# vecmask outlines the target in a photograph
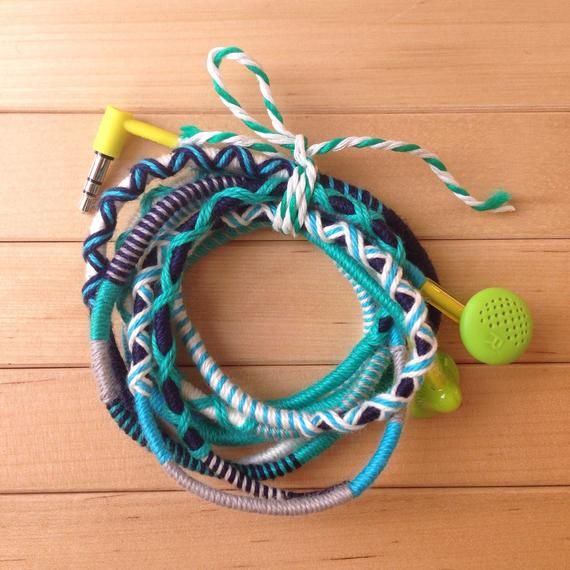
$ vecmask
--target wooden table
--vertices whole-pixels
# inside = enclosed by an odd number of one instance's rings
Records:
[[[570,116],[570,6],[563,0],[537,2],[428,0],[243,2],[136,1],[4,0],[0,3],[0,272],[0,568],[184,568],[225,567],[534,568],[570,568],[570,208],[568,143]],[[336,135],[367,134],[416,142],[437,152],[459,179],[481,199],[495,186],[511,190],[518,212],[496,216],[472,212],[453,198],[419,160],[406,156],[359,151],[346,152],[318,161],[322,169],[364,186],[407,219],[435,260],[443,284],[463,300],[482,287],[498,284],[518,291],[530,304],[535,318],[535,338],[521,362],[501,369],[475,364],[461,347],[456,326],[445,321],[439,343],[460,362],[465,405],[452,416],[408,422],[402,442],[386,472],[363,498],[339,509],[302,519],[274,519],[225,511],[181,492],[166,478],[154,459],[119,432],[98,400],[89,369],[86,316],[79,294],[83,273],[81,245],[89,220],[76,209],[91,156],[90,146],[104,104],[112,103],[168,128],[191,122],[209,129],[240,128],[214,95],[203,63],[211,46],[238,44],[265,65],[288,127],[316,142]],[[359,315],[351,291],[326,258],[302,241],[284,240],[266,232],[223,248],[200,263],[187,282],[197,322],[217,359],[259,397],[288,393],[332,367],[359,337]],[[290,479],[291,486],[314,487],[350,476],[372,451],[378,428],[354,436]],[[223,77],[248,110],[262,111],[255,81],[235,66],[225,65]],[[115,182],[136,158],[160,154],[158,147],[133,140],[111,172]]]

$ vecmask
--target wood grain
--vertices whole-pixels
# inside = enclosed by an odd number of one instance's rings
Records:
[[[304,241],[275,242],[234,242],[211,253],[190,271],[185,286],[185,298],[195,322],[214,356],[223,364],[327,364],[339,362],[361,335],[358,305],[350,287],[324,255]],[[0,314],[0,365],[5,367],[82,366],[89,364],[86,309],[78,302],[83,270],[79,244],[0,244],[0,266],[11,278],[0,281],[0,297],[19,309]],[[529,304],[535,320],[534,339],[522,362],[569,362],[568,339],[570,335],[570,294],[567,289],[570,278],[570,240],[505,240],[481,242],[444,240],[426,242],[427,248],[440,272],[441,282],[461,299],[466,299],[480,289],[497,284],[518,291]],[[439,343],[460,362],[471,361],[460,342],[457,326],[445,319]]]
[[[493,188],[501,187],[511,191],[518,212],[504,215],[478,214],[465,207],[452,196],[421,161],[412,157],[377,151],[344,151],[318,160],[322,170],[368,189],[407,220],[416,234],[423,238],[566,238],[570,237],[570,194],[566,191],[570,168],[566,155],[566,141],[570,126],[570,113],[509,113],[477,114],[456,114],[370,115],[350,114],[326,117],[295,115],[286,117],[288,126],[307,135],[311,141],[324,140],[338,135],[367,134],[416,142],[438,153],[460,182],[480,198],[486,197]],[[0,198],[11,207],[0,209],[0,241],[79,241],[84,239],[89,218],[78,213],[78,203],[92,157],[91,144],[101,115],[0,114],[0,167],[4,175]],[[151,115],[144,118],[175,131],[183,124],[193,122],[207,129],[239,129],[238,121],[228,115],[189,115]],[[113,164],[109,184],[118,182],[135,160],[148,156],[157,156],[164,152],[162,148],[132,138],[126,148],[123,157]],[[122,226],[131,218],[126,210],[121,218]],[[24,148],[26,161],[32,168],[21,168]],[[273,233],[263,232],[262,239],[272,239]]]
[[[3,0],[0,4],[0,299],[0,568],[111,568],[304,567],[561,569],[569,567],[570,450],[568,409],[570,402],[570,240],[567,144],[570,121],[570,6],[566,0],[457,2],[453,0],[340,0],[242,1],[152,0],[100,0],[95,4],[64,0]],[[249,516],[221,510],[175,490],[151,456],[119,432],[98,401],[88,364],[86,315],[79,296],[83,272],[80,248],[89,222],[76,208],[92,154],[90,147],[104,105],[111,102],[171,130],[191,121],[204,128],[240,130],[214,94],[204,63],[209,48],[238,44],[261,62],[272,79],[273,94],[289,128],[314,142],[341,135],[370,135],[415,142],[438,153],[453,174],[479,199],[498,186],[514,194],[515,215],[479,215],[458,204],[419,160],[400,155],[350,151],[318,160],[322,170],[367,188],[406,219],[434,258],[443,284],[463,300],[484,286],[503,285],[519,292],[529,301],[535,320],[535,338],[522,363],[500,369],[473,364],[460,346],[456,327],[446,321],[438,339],[461,364],[464,405],[455,415],[408,422],[402,443],[385,473],[360,501],[335,511],[294,521]],[[349,287],[325,258],[302,241],[280,240],[272,232],[260,232],[209,255],[185,281],[186,298],[211,350],[233,375],[260,398],[287,393],[323,374],[346,353],[359,336],[358,308]],[[285,482],[293,487],[316,487],[345,478],[368,457],[379,434],[376,426],[351,437]],[[246,108],[265,121],[254,79],[235,65],[223,65],[224,81]],[[152,144],[132,140],[113,166],[109,182],[117,181],[135,160],[163,152]]]
[[[567,4],[562,0],[545,0],[538,5],[485,0],[467,5],[449,0],[409,2],[326,2],[297,0],[283,4],[252,0],[233,4],[217,0],[207,4],[177,0],[163,3],[161,11],[149,0],[124,3],[100,0],[95,11],[91,5],[65,0],[41,2],[12,0],[1,2],[0,109],[13,111],[94,110],[111,101],[135,111],[211,111],[220,109],[204,68],[205,56],[212,47],[237,43],[261,62],[272,78],[276,100],[285,112],[366,112],[382,110],[568,109],[570,47]],[[223,71],[234,94],[250,108],[259,108],[259,99],[252,89],[253,79],[243,80],[245,73],[230,66]]]
[[[408,420],[401,443],[387,469],[377,481],[375,486],[404,487],[570,485],[570,431],[570,420],[567,411],[570,406],[569,365],[515,365],[505,368],[491,368],[480,365],[462,365],[461,372],[464,405],[457,413],[428,420]],[[0,470],[0,492],[131,491],[177,488],[160,468],[153,457],[121,433],[98,400],[91,372],[86,369],[55,369],[51,370],[0,370],[0,449],[4,450]],[[322,457],[286,479],[286,485],[296,487],[319,487],[346,479],[367,461],[377,442],[380,426],[373,426],[340,442]],[[228,367],[227,371],[256,397],[264,399],[286,395],[324,374],[329,367],[317,366]],[[196,378],[196,371],[190,371],[190,378]]]
[[[542,568],[565,568],[569,559],[568,512],[570,505],[569,488],[553,489],[415,490],[374,490],[353,504],[302,519],[270,518],[225,511],[178,492],[111,494],[82,494],[6,496],[0,498],[0,542],[4,566],[8,568],[87,568],[132,567],[135,560],[138,567],[203,568],[266,568],[315,567],[370,568],[374,567],[431,569],[450,568],[499,568],[536,569],[538,551]]]

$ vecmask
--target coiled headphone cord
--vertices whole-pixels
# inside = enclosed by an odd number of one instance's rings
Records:
[[[374,148],[410,153],[422,158],[456,196],[476,210],[506,211],[508,196],[500,191],[484,202],[477,201],[457,184],[437,157],[415,145],[373,138],[349,137],[308,146],[305,137],[288,132],[269,90],[269,79],[260,66],[236,47],[212,50],[207,65],[223,103],[264,141],[225,132],[203,132],[193,127],[183,128],[179,146],[165,157],[140,161],[121,184],[105,192],[84,247],[88,277],[82,293],[91,314],[91,358],[102,400],[120,428],[154,453],[165,470],[183,487],[212,502],[239,509],[264,513],[293,515],[322,510],[360,495],[384,468],[398,440],[406,408],[434,360],[439,313],[427,308],[419,290],[427,277],[436,280],[435,271],[422,247],[399,217],[364,190],[318,172],[312,157],[346,148]],[[262,402],[253,398],[224,373],[207,350],[183,302],[181,288],[183,272],[211,250],[243,234],[264,227],[307,239],[330,257],[355,290],[363,312],[363,336],[346,358],[332,371],[303,390],[282,399]],[[288,490],[265,483],[295,470],[322,453],[344,435],[375,421],[387,423],[375,453],[354,478],[314,493]],[[233,59],[255,73],[273,129],[254,121],[224,87],[218,69],[224,58]],[[108,260],[105,248],[116,231],[118,212],[124,203],[141,197],[140,210],[129,228],[117,238],[115,255]],[[181,340],[206,384],[206,391],[187,380],[176,363],[176,336]],[[271,443],[264,451],[236,460],[223,459],[216,447]],[[224,480],[244,494],[214,489],[191,475],[192,471]],[[112,329],[112,313],[116,309],[122,321],[120,350]]]

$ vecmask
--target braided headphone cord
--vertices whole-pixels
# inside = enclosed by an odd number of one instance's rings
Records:
[[[164,468],[181,486],[210,501],[243,510],[275,514],[301,514],[325,509],[360,495],[381,473],[398,441],[404,413],[434,359],[439,314],[428,310],[419,290],[427,278],[438,279],[425,251],[399,217],[366,191],[318,172],[313,156],[352,147],[406,152],[419,156],[457,197],[476,210],[507,211],[508,195],[500,191],[481,203],[461,188],[436,156],[415,145],[366,137],[348,137],[308,146],[305,137],[288,132],[271,95],[268,77],[259,65],[237,48],[220,48],[209,53],[208,68],[222,102],[264,141],[226,132],[204,132],[192,127],[183,127],[179,147],[161,158],[144,160],[135,165],[124,181],[104,194],[83,248],[88,273],[82,296],[90,310],[92,363],[102,400],[122,430],[153,452]],[[350,282],[360,303],[363,317],[363,336],[337,368],[302,390],[285,398],[264,402],[254,399],[223,372],[206,347],[182,299],[182,275],[204,255],[236,237],[265,226],[292,236],[302,236],[324,252]],[[375,453],[354,478],[317,492],[292,491],[265,483],[297,469],[325,451],[340,438],[375,421],[387,423]],[[223,85],[218,68],[225,57],[243,65],[256,75],[273,130],[251,118]],[[139,212],[129,228],[117,238],[115,254],[108,260],[107,245],[116,231],[119,208],[141,196]],[[190,355],[205,384],[205,391],[187,380],[177,364],[176,335]],[[235,460],[223,458],[217,447],[259,444],[270,444],[266,450]],[[238,495],[212,488],[190,475],[191,471],[224,480],[246,495]],[[115,309],[121,318],[120,350],[111,321]]]

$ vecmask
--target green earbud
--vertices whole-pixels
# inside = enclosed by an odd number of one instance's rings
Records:
[[[428,280],[422,288],[422,292],[428,301],[453,320],[459,322],[460,335],[465,348],[473,357],[482,362],[493,365],[507,364],[516,360],[523,354],[530,342],[532,335],[532,320],[528,306],[517,294],[502,288],[490,288],[477,292],[464,306],[435,283]],[[458,367],[450,356],[438,350],[432,366],[425,375],[424,382],[410,406],[411,415],[416,418],[429,417],[439,413],[449,413],[454,411],[461,405],[462,397],[460,388]]]
[[[479,361],[492,365],[507,364],[516,360],[524,353],[531,339],[532,333],[532,320],[529,308],[521,298],[512,292],[502,288],[488,288],[477,293],[466,303],[459,320],[460,335],[463,343],[468,352]]]
[[[488,288],[477,293],[464,305],[431,280],[427,279],[420,290],[428,302],[454,321],[459,323],[461,339],[467,351],[475,358],[481,362],[494,365],[511,363],[519,358],[529,345],[532,335],[532,318],[528,306],[517,294],[502,288]]]
[[[459,370],[453,359],[443,351],[438,351],[435,357],[433,365],[426,374],[422,386],[418,391],[411,405],[410,410],[412,416],[418,418],[430,417],[436,414],[452,413],[461,405],[462,397],[459,381]]]

